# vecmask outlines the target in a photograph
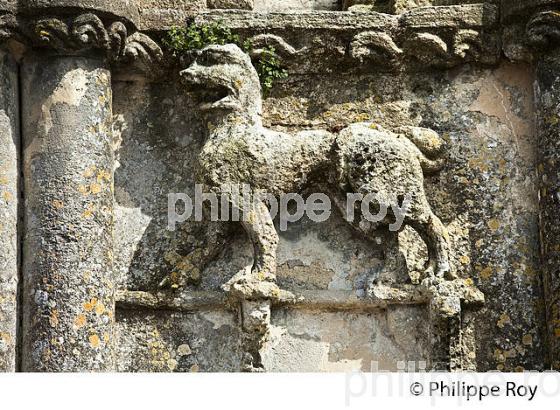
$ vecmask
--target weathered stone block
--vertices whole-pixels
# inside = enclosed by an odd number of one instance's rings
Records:
[[[214,9],[235,9],[252,10],[254,6],[254,0],[207,0],[207,4],[209,8]]]
[[[254,9],[257,11],[266,11],[271,12],[297,10],[341,10],[340,0],[284,0],[280,1],[274,0],[254,0]]]

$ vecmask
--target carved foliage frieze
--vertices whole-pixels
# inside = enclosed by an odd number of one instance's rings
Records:
[[[163,53],[159,45],[147,35],[137,31],[130,31],[123,22],[117,21],[107,23],[92,12],[68,18],[56,17],[43,17],[35,19],[23,19],[10,14],[5,14],[0,17],[0,41],[4,42],[13,39],[31,47],[51,49],[61,54],[76,55],[94,52],[102,52],[110,62],[133,61],[139,61],[149,65],[162,59]]]

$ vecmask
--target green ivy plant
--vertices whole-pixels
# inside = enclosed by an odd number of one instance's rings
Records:
[[[177,57],[183,56],[194,50],[199,50],[209,45],[213,45],[236,44],[244,51],[248,53],[254,48],[249,40],[241,41],[240,36],[232,32],[230,28],[224,26],[222,23],[217,22],[212,24],[202,25],[192,23],[185,27],[180,27],[176,26],[171,28],[164,39],[164,45]],[[288,77],[288,72],[283,67],[274,47],[268,46],[262,50],[261,55],[254,64],[260,79],[261,84],[265,98],[269,94],[276,80],[284,79]]]

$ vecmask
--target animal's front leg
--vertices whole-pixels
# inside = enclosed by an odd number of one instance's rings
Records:
[[[268,209],[264,203],[259,202],[251,206],[250,210],[244,214],[242,224],[252,243],[254,251],[254,261],[251,269],[243,271],[234,276],[224,287],[227,292],[236,294],[245,298],[277,298],[279,295],[279,289],[276,283],[276,253],[279,239]]]

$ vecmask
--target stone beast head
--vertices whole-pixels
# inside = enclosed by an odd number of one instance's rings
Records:
[[[232,114],[243,117],[254,122],[259,122],[262,112],[261,88],[258,75],[252,64],[250,57],[237,46],[232,44],[226,45],[214,45],[208,46],[201,50],[189,68],[181,72],[182,81],[195,96],[199,103],[199,109],[207,115],[218,116],[225,116]]]

